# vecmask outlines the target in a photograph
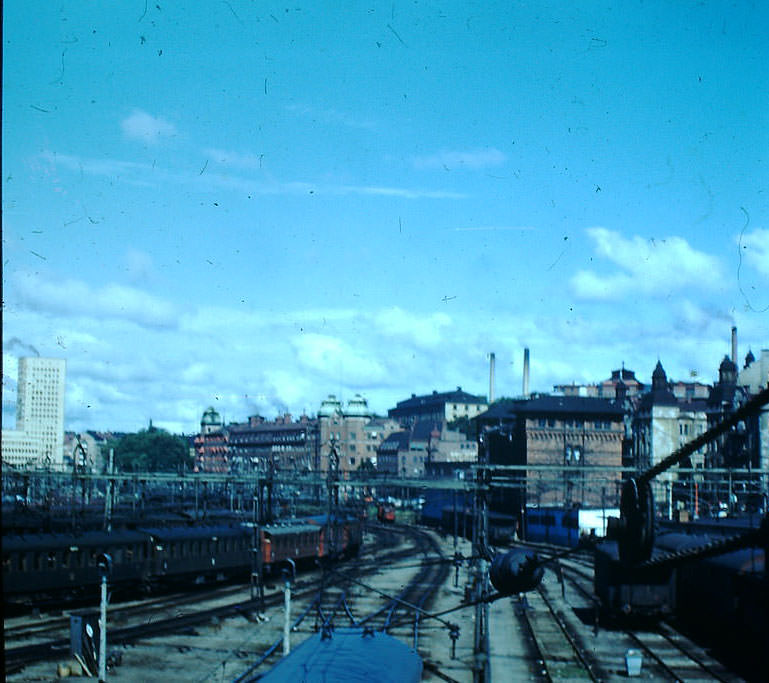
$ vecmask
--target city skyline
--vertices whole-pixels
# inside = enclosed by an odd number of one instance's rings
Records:
[[[66,428],[135,430],[149,423],[189,434],[208,405],[240,421],[253,413],[314,412],[329,392],[345,400],[360,392],[379,415],[411,394],[462,388],[472,394],[488,394],[488,352],[496,352],[496,395],[520,394],[523,347],[531,348],[531,391],[550,391],[555,384],[598,382],[623,363],[647,384],[658,358],[671,379],[713,382],[737,325],[740,356],[769,347],[769,239],[766,154],[769,149],[769,8],[763,5],[644,3],[617,12],[611,3],[455,4],[444,10],[391,2],[341,10],[311,2],[294,7],[233,1],[202,8],[137,2],[109,8],[76,3],[4,3],[3,164],[3,425],[11,428],[17,357],[36,354],[67,359]]]

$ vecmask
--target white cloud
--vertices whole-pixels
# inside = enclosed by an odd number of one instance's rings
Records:
[[[374,317],[374,322],[378,331],[385,337],[403,337],[410,340],[413,344],[421,348],[428,348],[438,346],[443,340],[443,329],[451,326],[452,320],[446,313],[436,313],[426,316],[408,312],[398,307],[391,307],[378,312]]]
[[[461,168],[475,170],[503,164],[507,159],[506,155],[495,147],[462,151],[444,150],[431,155],[417,156],[412,157],[412,163],[416,169],[440,169],[453,170]]]
[[[299,364],[305,368],[323,375],[330,381],[337,378],[355,386],[375,384],[384,380],[386,376],[385,367],[376,357],[366,353],[339,337],[313,333],[303,334],[293,337],[292,343]]]
[[[150,282],[154,280],[156,275],[153,259],[151,255],[144,251],[129,247],[126,252],[124,258],[126,271],[130,280],[135,284]]]
[[[174,327],[177,323],[178,314],[169,302],[136,288],[112,283],[99,287],[93,287],[76,279],[47,280],[36,274],[20,273],[14,277],[14,290],[16,302],[26,308],[34,311],[72,316],[121,319],[141,326],[156,327]]]
[[[691,287],[702,289],[716,286],[721,272],[721,266],[716,258],[706,253],[695,249],[683,238],[675,236],[658,239],[647,239],[637,236],[628,239],[618,232],[600,228],[591,228],[586,232],[593,242],[596,254],[619,267],[619,271],[603,275],[590,270],[582,270],[576,273],[571,282],[575,294],[580,298],[606,300],[623,298],[630,294],[649,295],[666,295]]]
[[[152,423],[178,431],[191,432],[198,429],[201,413],[213,404],[230,420],[242,421],[255,412],[272,418],[279,411],[315,413],[326,395],[333,392],[345,400],[361,392],[380,415],[409,395],[449,390],[459,385],[471,393],[484,394],[488,391],[488,351],[496,352],[496,395],[515,395],[521,392],[522,348],[531,347],[531,389],[549,391],[555,383],[602,380],[623,363],[648,382],[659,354],[671,378],[688,378],[693,369],[703,381],[714,381],[722,355],[728,351],[731,317],[723,310],[684,300],[677,308],[653,304],[618,315],[564,315],[544,308],[537,314],[511,311],[446,313],[443,308],[421,312],[404,305],[367,311],[327,308],[290,310],[249,309],[225,302],[216,308],[186,308],[178,317],[178,325],[148,325],[136,320],[149,299],[144,291],[131,290],[136,302],[128,314],[104,302],[112,289],[71,280],[47,283],[38,278],[34,287],[41,291],[35,306],[19,305],[19,289],[13,280],[5,294],[8,301],[4,323],[5,340],[16,338],[44,355],[67,358],[66,426],[75,429],[89,428],[135,430]],[[765,317],[739,312],[733,317],[740,330],[740,350],[760,349],[768,335]],[[14,373],[16,355],[24,355],[24,347],[17,343],[4,351],[4,368],[8,376]],[[13,404],[3,405],[7,425],[13,424]],[[4,400],[12,394],[13,386],[8,382]]]
[[[190,185],[202,191],[225,190],[262,195],[329,195],[333,196],[356,195],[379,197],[395,197],[407,199],[465,199],[467,194],[453,191],[373,185],[340,185],[302,181],[282,181],[269,178],[213,172],[204,165],[205,171],[180,171],[168,170],[157,164],[147,164],[109,159],[90,159],[47,151],[38,156],[50,164],[57,164],[71,171],[105,177],[143,187],[156,187],[164,184]],[[251,162],[248,156],[237,157],[225,152],[221,163],[246,170]]]
[[[139,140],[144,143],[151,144],[156,144],[161,137],[168,137],[176,135],[176,129],[174,125],[160,117],[155,117],[139,109],[134,109],[130,115],[121,121],[121,127],[127,138]]]

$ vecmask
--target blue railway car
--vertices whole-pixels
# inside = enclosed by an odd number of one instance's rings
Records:
[[[434,489],[429,489],[424,492],[424,502],[421,509],[421,523],[436,528],[441,527],[443,523],[444,509],[449,508],[453,510],[455,499],[458,513],[471,504],[470,498],[466,496],[465,491],[457,491]],[[444,528],[444,532],[451,530]]]
[[[541,507],[527,507],[526,512],[526,518],[525,537],[527,541],[549,543],[570,547],[575,547],[582,536],[604,537],[606,533],[607,520],[612,516],[619,517],[619,510],[615,508],[588,509],[572,508]]]
[[[338,629],[327,633],[317,633],[307,639],[258,680],[265,683],[291,681],[295,683],[331,681],[355,681],[375,683],[416,683],[422,679],[422,661],[418,654],[395,638],[382,632],[356,629]]]

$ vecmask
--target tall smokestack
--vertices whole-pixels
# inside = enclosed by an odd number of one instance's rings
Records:
[[[737,362],[737,352],[738,354],[737,345],[737,327],[732,325],[731,332],[731,359],[736,366]]]
[[[523,373],[523,393],[524,397],[529,397],[529,348],[524,348]]]
[[[495,353],[491,351],[490,355],[489,382],[489,404],[493,403],[495,398],[494,394],[495,390]]]

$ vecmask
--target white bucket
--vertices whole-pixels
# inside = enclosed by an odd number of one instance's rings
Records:
[[[640,676],[643,658],[642,654],[638,650],[628,649],[625,655],[625,661],[627,674],[629,677]]]

